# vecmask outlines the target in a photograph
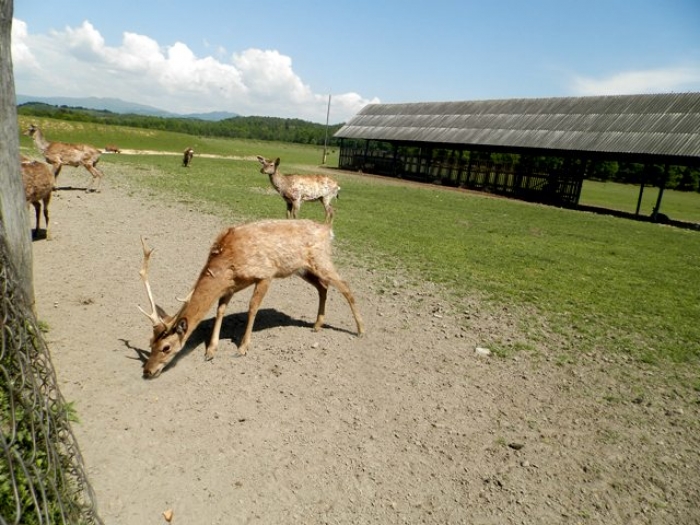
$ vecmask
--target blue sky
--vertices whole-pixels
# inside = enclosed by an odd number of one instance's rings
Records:
[[[328,95],[332,95],[330,123],[345,122],[369,102],[389,103],[700,91],[700,0],[453,0],[414,1],[204,0],[186,2],[174,0],[116,0],[108,3],[78,0],[14,0],[12,48],[17,94],[40,96],[90,96],[118,98],[181,113],[224,110],[241,114],[300,118],[325,123]]]

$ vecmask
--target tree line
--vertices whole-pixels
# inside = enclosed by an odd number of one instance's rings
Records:
[[[327,129],[325,125],[298,119],[252,116],[248,117],[238,116],[217,121],[180,117],[163,117],[133,114],[122,114],[109,111],[67,106],[56,106],[43,103],[31,102],[17,106],[17,110],[19,115],[52,118],[70,121],[83,122],[131,127],[183,133],[198,136],[277,141],[322,146],[327,141],[328,146],[337,146],[338,142],[332,135],[341,128],[343,124],[329,125]]]

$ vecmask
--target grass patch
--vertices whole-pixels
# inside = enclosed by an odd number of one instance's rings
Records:
[[[602,182],[586,180],[583,185],[580,201],[582,205],[596,206],[631,213],[636,213],[640,189],[638,185],[621,184],[609,182]],[[698,193],[676,191],[666,189],[663,195],[660,211],[673,219],[689,222],[700,223],[700,199]],[[641,216],[650,216],[656,204],[659,189],[654,187],[645,187],[642,196],[639,212]]]

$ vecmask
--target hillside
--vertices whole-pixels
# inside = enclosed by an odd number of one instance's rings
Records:
[[[276,141],[312,145],[323,145],[327,139],[329,146],[337,146],[337,140],[333,139],[333,135],[343,124],[328,126],[299,119],[253,116],[248,117],[236,116],[218,120],[189,116],[158,116],[139,113],[122,113],[105,109],[96,109],[85,107],[59,106],[42,102],[27,102],[18,105],[18,115],[23,116],[52,118],[76,122],[86,122],[110,125],[184,133],[196,136]]]
[[[50,106],[76,108],[103,111],[114,113],[140,115],[170,118],[192,118],[211,121],[217,121],[238,116],[236,113],[221,111],[202,113],[179,114],[160,109],[152,106],[135,103],[115,98],[93,97],[53,97],[33,96],[18,94],[16,98],[18,106],[35,103],[45,104]]]

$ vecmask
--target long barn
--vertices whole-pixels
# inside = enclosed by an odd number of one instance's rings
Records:
[[[642,164],[650,174],[655,166],[661,166],[662,175],[642,182],[640,200],[645,183],[660,187],[655,215],[659,208],[669,166],[700,167],[700,93],[672,94],[633,95],[392,104],[372,104],[365,107],[334,135],[340,142],[339,168],[375,174],[480,190],[543,203],[572,207],[578,206],[583,181],[596,162],[607,160]],[[541,158],[558,159],[542,168]]]

